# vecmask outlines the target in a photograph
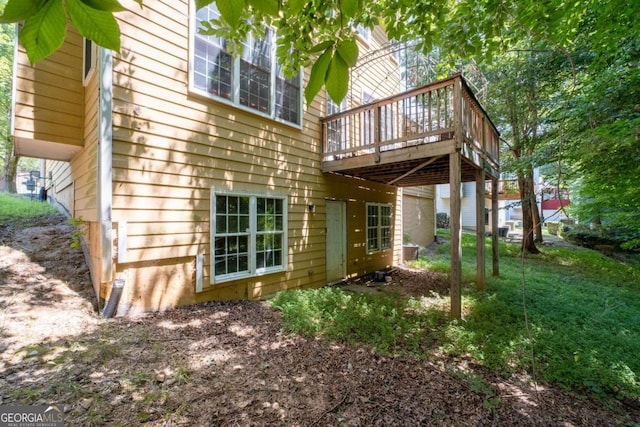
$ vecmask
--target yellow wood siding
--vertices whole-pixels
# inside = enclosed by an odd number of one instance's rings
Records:
[[[363,103],[362,95],[364,91],[375,99],[381,99],[401,92],[401,71],[398,63],[388,48],[389,42],[385,33],[381,27],[375,27],[368,42],[359,36],[360,58],[356,66],[351,71],[351,78],[348,99],[351,101],[347,108],[358,106]]]
[[[66,210],[69,215],[82,221],[83,237],[89,249],[90,259],[90,267],[92,274],[94,288],[98,294],[102,280],[100,273],[100,241],[101,237],[98,222],[96,193],[97,187],[97,127],[98,79],[95,73],[85,82],[86,86],[82,89],[83,99],[82,106],[83,110],[81,123],[83,148],[69,162],[53,161],[46,161],[46,170],[51,173],[49,195]],[[82,86],[82,73],[77,76]]]
[[[324,114],[325,101],[321,95],[305,110],[302,130],[188,92],[188,72],[188,2],[163,0],[145,4],[144,9],[121,15],[123,53],[114,55],[113,126],[113,210],[114,231],[126,221],[126,233],[117,237],[117,244],[126,245],[126,253],[116,266],[116,276],[126,279],[123,308],[127,311],[162,308],[212,299],[259,298],[283,289],[325,286],[325,199],[347,200],[349,245],[348,252],[348,275],[364,274],[398,263],[398,249],[369,254],[366,250],[366,201],[396,204],[396,188],[333,175],[323,175],[320,170],[320,116]],[[288,263],[286,271],[212,285],[210,260],[211,189],[288,196]],[[195,292],[195,256],[204,255],[203,292]],[[317,206],[316,212],[308,212],[309,203]],[[395,223],[402,219],[394,209]],[[394,235],[395,242],[401,242],[401,236]]]
[[[65,43],[57,52],[33,66],[31,66],[23,48],[19,47],[16,59],[17,63],[15,105],[15,138],[21,138],[55,142],[78,146],[82,146],[83,112],[84,105],[82,79],[82,38],[72,26],[68,26]]]

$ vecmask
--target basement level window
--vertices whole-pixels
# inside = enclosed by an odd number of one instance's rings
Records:
[[[212,191],[211,216],[211,239],[212,243],[211,254],[212,276],[211,283],[217,283],[276,272],[285,271],[287,263],[287,197],[221,192]]]
[[[367,249],[368,253],[386,250],[391,248],[392,240],[392,204],[367,203],[366,207],[367,211]]]
[[[264,32],[248,35],[242,46],[242,54],[234,59],[228,41],[222,37],[200,34],[197,29],[202,28],[202,22],[221,18],[215,2],[192,13],[191,28],[191,51],[189,85],[192,92],[233,105],[248,111],[285,123],[301,126],[302,114],[302,77],[300,71],[294,77],[288,77],[283,74],[283,67],[276,61],[276,39],[274,29],[264,26]]]

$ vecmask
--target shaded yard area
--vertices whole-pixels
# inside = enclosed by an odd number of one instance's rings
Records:
[[[25,404],[59,404],[64,406],[68,425],[213,425],[387,426],[400,425],[515,425],[610,426],[640,423],[640,409],[631,405],[612,400],[594,401],[548,385],[533,386],[528,376],[522,372],[506,377],[475,362],[466,355],[439,351],[438,342],[423,342],[426,357],[413,357],[410,352],[376,351],[371,344],[349,344],[326,337],[292,335],[283,328],[283,314],[263,302],[210,303],[132,318],[102,319],[96,313],[88,273],[79,250],[70,248],[72,229],[60,216],[49,216],[26,230],[14,225],[0,228],[0,403],[4,405]],[[430,273],[399,269],[393,273],[385,291],[437,305],[438,295],[446,291],[446,276],[436,270]],[[346,295],[361,295],[343,289],[331,290]]]

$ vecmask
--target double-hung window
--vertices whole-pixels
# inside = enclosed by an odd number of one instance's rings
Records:
[[[370,145],[374,143],[375,123],[374,118],[375,116],[373,107],[364,111],[363,110],[362,132],[362,140],[364,145]],[[362,91],[362,105],[369,104],[375,101],[374,95],[366,91]]]
[[[301,72],[293,77],[285,77],[275,57],[275,32],[267,26],[262,34],[250,34],[243,43],[242,55],[235,58],[231,54],[227,41],[221,37],[202,35],[197,31],[203,21],[220,18],[220,14],[215,3],[197,10],[192,20],[192,29],[191,33],[192,43],[190,63],[190,90],[195,93],[235,105],[246,110],[280,121],[301,126],[302,110]]]
[[[331,152],[339,151],[347,148],[347,134],[349,126],[348,123],[348,116],[346,116],[330,122],[327,125],[327,137],[328,151]],[[326,114],[327,116],[339,113],[346,110],[346,99],[343,99],[339,105],[334,102],[327,93],[326,100]]]
[[[367,211],[367,252],[375,252],[390,249],[392,244],[392,205],[388,204],[371,203],[367,203],[366,207]]]
[[[212,191],[211,223],[211,263],[212,267],[211,282],[216,283],[285,270],[287,263],[287,198],[283,197],[240,194]]]

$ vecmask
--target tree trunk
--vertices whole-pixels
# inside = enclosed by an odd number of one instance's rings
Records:
[[[542,228],[542,222],[540,212],[537,205],[535,191],[532,194],[532,213],[533,229],[535,233],[535,237],[534,241],[537,243],[543,243]]]
[[[523,238],[522,241],[522,251],[527,253],[536,254],[540,253],[534,242],[533,214],[533,205],[535,205],[535,200],[532,196],[533,192],[533,174],[531,169],[527,169],[526,171],[518,171],[518,179],[519,189],[522,205]]]
[[[13,147],[11,144],[6,151],[5,161],[3,173],[4,181],[5,185],[4,191],[11,193],[17,193],[16,183],[16,179],[18,162],[20,157],[14,155]]]

